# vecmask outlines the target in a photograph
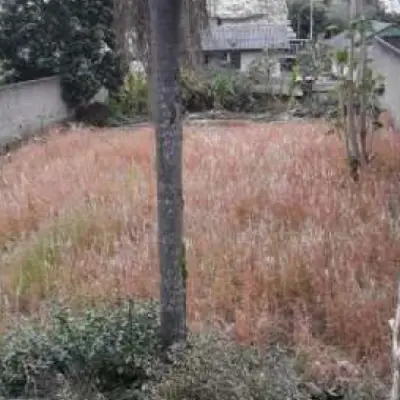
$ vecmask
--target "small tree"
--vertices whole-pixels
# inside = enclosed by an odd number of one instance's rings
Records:
[[[356,56],[355,51],[355,29],[356,7],[355,0],[350,0],[350,43],[348,53],[348,64],[346,80],[345,80],[347,91],[346,123],[345,134],[345,139],[347,155],[351,175],[354,180],[358,180],[358,172],[360,161],[360,154],[357,141],[355,119],[355,104],[356,100],[355,81],[356,64],[355,59]]]
[[[359,169],[370,161],[370,156],[367,144],[368,135],[372,134],[378,115],[379,108],[377,98],[382,87],[382,76],[375,76],[368,65],[367,52],[367,33],[372,27],[361,10],[360,18],[355,18],[355,7],[354,0],[352,0],[352,19],[350,33],[350,48],[335,52],[336,63],[343,74],[339,78],[339,83],[337,88],[338,96],[339,120],[337,126],[342,129],[351,174],[354,179],[358,180]]]
[[[361,18],[356,17],[354,0],[352,0],[351,6],[352,12],[352,20],[349,31],[350,46],[346,49],[337,51],[333,53],[318,41],[313,43],[300,53],[297,58],[300,73],[294,74],[303,76],[310,75],[314,78],[332,73],[332,66],[336,66],[336,74],[338,78],[338,82],[333,92],[329,94],[327,104],[319,104],[318,94],[313,92],[311,87],[308,91],[309,95],[308,104],[312,106],[312,112],[316,106],[318,110],[322,108],[326,118],[334,123],[335,130],[339,131],[344,144],[351,175],[355,181],[359,176],[359,169],[371,160],[368,139],[377,125],[377,119],[379,110],[378,103],[378,97],[381,93],[383,81],[381,76],[374,75],[368,64],[367,53],[367,32],[373,28],[361,11]],[[302,81],[297,78],[295,87],[301,87]]]

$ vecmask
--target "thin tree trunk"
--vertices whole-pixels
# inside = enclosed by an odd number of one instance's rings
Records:
[[[203,59],[201,45],[201,33],[208,25],[207,0],[182,0],[181,3],[182,8],[181,21],[181,29],[182,39],[181,44],[182,62],[185,67],[194,70],[201,68],[203,64]]]
[[[354,29],[352,25],[355,20],[356,14],[356,7],[355,0],[350,0],[350,44],[348,62],[348,68],[347,85],[348,91],[347,114],[347,133],[349,142],[348,151],[349,149],[348,159],[351,175],[354,180],[358,180],[360,158],[356,133],[355,120],[355,110],[354,103],[355,99],[354,82],[355,60],[355,46]]]
[[[159,232],[158,236],[161,279],[160,295],[161,299],[161,338],[164,348],[186,339],[186,283],[184,267],[183,226],[182,152],[182,127],[179,79],[179,68],[180,22],[181,0],[149,0],[151,21],[152,44],[154,44],[152,51],[152,72],[154,76],[154,91],[153,95],[156,131],[157,185],[158,220]]]
[[[360,145],[360,153],[361,163],[365,165],[368,161],[367,140],[367,111],[368,95],[366,86],[367,52],[365,25],[366,22],[365,17],[363,4],[361,4],[360,7],[362,25],[361,30],[361,42],[360,63],[361,87],[360,110],[360,131],[359,135]],[[359,1],[362,3],[362,0]]]

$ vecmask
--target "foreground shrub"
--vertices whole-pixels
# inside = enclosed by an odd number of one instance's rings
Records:
[[[65,387],[65,382],[69,382],[72,387],[83,387],[83,381],[100,393],[108,393],[129,387],[134,399],[136,390],[140,391],[143,385],[151,376],[151,368],[158,352],[158,330],[157,307],[152,303],[138,304],[128,301],[116,307],[90,309],[79,316],[74,316],[69,310],[59,309],[51,314],[50,322],[45,324],[37,322],[27,321],[12,331],[3,339],[0,349],[0,356],[2,363],[0,369],[0,394],[4,396],[49,396]]]
[[[298,380],[294,367],[293,357],[284,351],[277,347],[262,352],[250,347],[242,347],[236,343],[225,340],[215,334],[205,334],[192,337],[189,342],[189,348],[183,357],[173,353],[171,355],[173,366],[165,373],[152,398],[178,400],[190,399],[203,400],[284,400],[290,398],[300,398],[297,388]]]
[[[146,76],[144,72],[129,72],[126,76],[122,87],[119,92],[110,99],[110,107],[115,117],[135,117],[145,115],[148,113],[148,85]]]

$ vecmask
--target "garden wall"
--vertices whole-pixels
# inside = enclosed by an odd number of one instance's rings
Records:
[[[52,123],[60,121],[70,116],[70,112],[62,99],[60,81],[58,76],[0,86],[0,144],[16,138],[26,137],[34,134]]]

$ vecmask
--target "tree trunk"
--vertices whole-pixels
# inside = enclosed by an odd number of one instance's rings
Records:
[[[181,3],[182,8],[181,21],[181,29],[182,39],[181,43],[182,55],[182,62],[184,67],[193,70],[200,68],[203,64],[203,58],[201,44],[201,33],[208,25],[207,1],[203,0],[182,0]]]
[[[161,300],[161,338],[164,348],[169,348],[172,344],[186,340],[186,283],[184,267],[183,224],[182,150],[182,126],[179,78],[179,68],[180,22],[181,0],[149,0],[151,22],[152,46],[152,72],[154,79],[154,92],[152,98],[154,102],[154,119],[156,127],[157,202],[158,206],[158,235],[161,282],[160,294]]]
[[[368,84],[366,75],[367,65],[367,60],[366,29],[366,22],[364,10],[364,5],[362,0],[360,0],[360,9],[362,25],[361,28],[361,40],[360,63],[361,87],[360,110],[360,130],[359,134],[360,146],[360,160],[363,165],[367,164],[368,160],[367,141],[367,112],[368,94],[366,86]]]
[[[354,86],[355,58],[355,31],[353,26],[356,16],[356,7],[355,0],[350,0],[350,42],[348,62],[347,89],[348,87],[347,116],[347,120],[346,127],[348,139],[347,155],[350,169],[350,174],[354,180],[358,180],[360,158],[355,123],[355,93]]]

